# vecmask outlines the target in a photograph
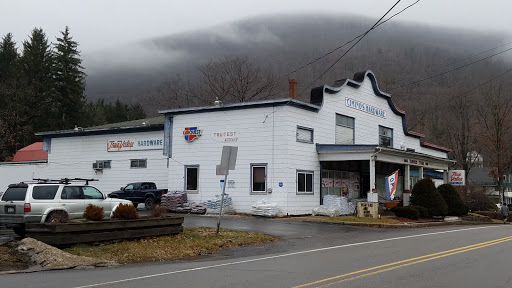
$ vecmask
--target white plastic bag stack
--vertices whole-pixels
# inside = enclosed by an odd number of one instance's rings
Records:
[[[348,215],[353,214],[353,209],[351,209],[351,208],[348,201],[347,197],[340,196],[340,215]]]
[[[323,205],[318,206],[313,209],[312,214],[314,216],[319,215],[333,217],[341,215],[349,215],[354,213],[354,206],[348,201],[347,197],[334,195],[325,195],[323,198]]]
[[[279,212],[279,208],[278,208],[276,203],[271,202],[265,199],[263,199],[258,201],[253,205],[252,206],[252,215],[268,217],[276,217]]]
[[[206,202],[206,214],[219,214],[220,209],[221,205],[221,201],[223,204],[222,213],[222,215],[227,214],[231,214],[235,211],[234,210],[232,206],[232,199],[228,194],[224,194],[224,201],[222,202],[221,198],[222,199],[221,195],[215,195],[215,198]]]
[[[334,217],[339,216],[339,212],[337,208],[330,207],[324,206],[326,205],[321,205],[314,208],[313,207],[312,214],[313,216],[317,216],[317,215],[321,216],[325,216]]]

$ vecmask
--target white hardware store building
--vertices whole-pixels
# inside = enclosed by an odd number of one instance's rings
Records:
[[[296,82],[290,81],[291,98],[160,111],[164,118],[151,119],[152,123],[132,123],[78,130],[39,133],[44,137],[44,148],[49,151],[48,162],[23,172],[27,177],[92,177],[100,179],[95,185],[105,192],[110,192],[131,181],[154,181],[158,186],[172,190],[186,190],[190,201],[206,201],[220,194],[219,180],[224,177],[216,175],[216,165],[220,164],[222,146],[238,146],[237,169],[230,171],[226,191],[232,198],[236,212],[249,213],[253,204],[262,199],[277,203],[282,213],[290,215],[310,214],[313,208],[321,203],[322,195],[345,195],[350,198],[367,198],[367,191],[375,191],[384,199],[384,178],[399,169],[398,197],[406,197],[414,181],[431,172],[443,173],[445,183],[448,167],[454,162],[448,159],[448,149],[421,141],[423,135],[408,131],[404,112],[395,107],[389,94],[380,91],[375,75],[369,71],[354,74],[353,79],[339,80],[332,86],[312,88],[310,103],[295,100]],[[411,171],[420,176],[411,178]]]

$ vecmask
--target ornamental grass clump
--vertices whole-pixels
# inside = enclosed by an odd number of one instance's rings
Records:
[[[447,205],[448,209],[447,211],[448,215],[457,216],[465,215],[468,213],[469,209],[464,203],[461,198],[454,186],[450,184],[443,184],[437,188],[440,194],[441,194]]]
[[[151,208],[150,213],[150,217],[155,218],[160,218],[165,216],[167,212],[167,208],[163,206],[159,205],[155,205]]]
[[[136,219],[139,217],[136,208],[131,204],[119,204],[117,208],[117,209],[114,210],[113,214],[113,218],[118,219],[126,219],[124,220],[132,219]]]
[[[426,178],[418,181],[414,186],[411,192],[411,197],[410,201],[412,205],[417,206],[421,206],[427,208],[431,216],[447,216],[448,208],[443,198],[436,188],[434,184],[431,179]]]
[[[88,204],[90,205],[87,205],[85,211],[84,210],[83,216],[86,220],[95,221],[99,221],[103,219],[104,215],[104,209],[101,207],[92,204]]]

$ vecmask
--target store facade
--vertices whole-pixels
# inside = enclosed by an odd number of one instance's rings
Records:
[[[334,86],[325,86],[312,89],[310,103],[296,100],[293,94],[290,99],[285,99],[160,111],[165,117],[164,153],[170,160],[168,181],[170,189],[185,190],[192,201],[205,201],[213,198],[220,193],[219,181],[223,178],[216,174],[216,165],[220,164],[222,146],[238,146],[238,157],[235,170],[230,172],[226,192],[232,197],[235,210],[247,213],[253,204],[262,199],[277,203],[283,213],[290,215],[310,214],[313,207],[320,204],[324,195],[343,195],[349,198],[367,198],[368,191],[378,193],[378,199],[385,199],[384,178],[397,170],[399,174],[397,196],[404,199],[406,205],[412,185],[428,171],[443,173],[445,183],[449,165],[454,162],[448,158],[449,149],[421,141],[422,134],[408,131],[404,112],[395,107],[390,96],[379,89],[375,75],[369,71],[354,74],[354,78],[337,81]],[[296,82],[290,81],[290,91],[295,91]],[[417,176],[411,178],[411,170]]]

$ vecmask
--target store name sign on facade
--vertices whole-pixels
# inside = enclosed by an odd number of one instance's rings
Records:
[[[349,98],[345,98],[345,104],[346,106],[357,110],[362,111],[375,116],[386,119],[386,112],[383,110],[369,105],[359,101]]]
[[[234,131],[223,131],[219,132],[214,132],[212,135],[212,136],[215,141],[222,142],[237,142],[238,140],[238,133]]]
[[[107,152],[129,151],[152,150],[156,150],[163,149],[163,139],[151,139],[129,138],[131,139],[113,140],[107,140]]]
[[[413,159],[404,159],[404,163],[408,163],[416,165],[424,166],[428,166],[429,165],[428,162],[421,161]]]

